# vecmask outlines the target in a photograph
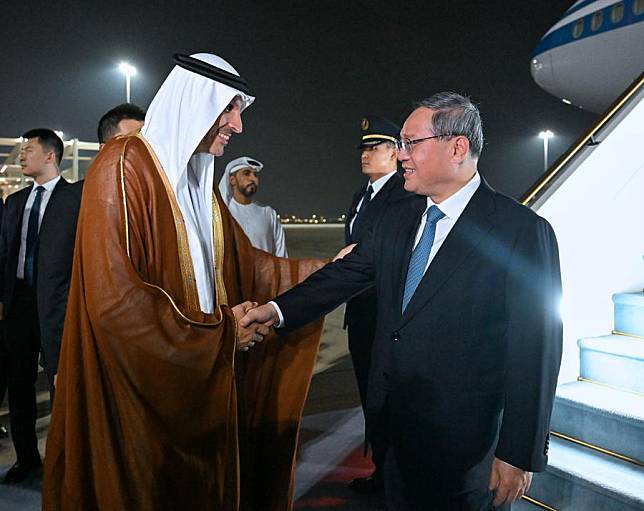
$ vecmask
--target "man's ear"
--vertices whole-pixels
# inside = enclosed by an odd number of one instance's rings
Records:
[[[55,151],[48,151],[47,154],[46,159],[46,163],[50,164],[52,163],[57,165],[57,160]]]
[[[456,163],[462,163],[466,159],[469,154],[470,144],[466,136],[458,135],[453,140],[453,157]]]
[[[230,175],[229,176],[229,184],[234,187],[235,185],[236,187],[237,181],[235,175],[236,174],[232,174]]]

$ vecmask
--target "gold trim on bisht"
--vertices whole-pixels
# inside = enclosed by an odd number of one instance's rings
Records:
[[[173,189],[157,157],[152,148],[144,137],[139,133],[131,136],[141,139],[151,155],[157,171],[162,181],[171,206],[173,216],[177,235],[177,239],[179,251],[179,256],[184,290],[189,310],[199,311],[200,307],[198,294],[186,228],[182,213],[179,206]]]
[[[597,123],[584,135],[577,140],[569,150],[565,153],[536,181],[525,195],[521,199],[522,204],[528,206],[542,194],[553,181],[556,177],[580,150],[584,148],[588,142],[593,140],[593,138],[619,111],[644,85],[644,72],[631,85],[608,109],[601,117]]]
[[[213,263],[214,267],[216,302],[218,306],[228,304],[227,295],[224,283],[223,271],[224,261],[224,246],[225,244],[223,228],[223,222],[219,203],[213,190],[212,199],[213,225],[214,259]]]
[[[565,440],[590,449],[626,462],[642,467],[644,467],[644,462],[639,460],[598,446],[578,439],[555,431],[551,431],[550,434],[555,437]]]
[[[125,152],[127,144],[131,138],[137,138],[141,140],[151,155],[157,171],[161,178],[170,202],[175,223],[181,270],[187,299],[191,301],[189,308],[194,307],[193,311],[200,312],[195,280],[184,221],[173,191],[152,148],[140,133],[129,135],[123,145],[120,158],[119,169],[121,184],[122,200],[125,228],[125,242],[127,255],[131,262],[127,199],[125,188],[124,167]],[[190,319],[182,312],[170,294],[164,289],[157,285],[142,281],[145,285],[161,292],[168,300],[179,317],[190,324],[207,327],[214,327],[220,324],[224,317],[217,301],[214,308],[215,322],[201,322]]]
[[[124,169],[124,157],[125,151],[127,144],[127,139],[122,148],[119,163],[119,171],[121,183],[121,187],[123,210],[123,217],[125,237],[125,241],[126,251],[128,258],[131,262],[130,247],[129,227],[128,220],[128,212],[126,196],[125,190]]]

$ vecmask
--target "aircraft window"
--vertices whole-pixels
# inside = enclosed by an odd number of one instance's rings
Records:
[[[573,30],[573,36],[574,38],[578,38],[582,35],[584,28],[584,19],[582,18],[575,23]]]
[[[639,15],[643,13],[644,13],[644,0],[635,0],[634,4],[633,5],[633,11],[635,15]]]
[[[592,18],[591,24],[591,28],[593,31],[597,31],[601,26],[603,22],[603,11],[597,11],[599,12],[595,12]]]
[[[611,12],[611,19],[613,23],[617,23],[621,21],[623,19],[624,15],[624,4],[625,3],[621,2],[619,3],[614,5]]]

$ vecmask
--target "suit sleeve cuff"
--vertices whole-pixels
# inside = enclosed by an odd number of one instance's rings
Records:
[[[275,329],[276,328],[283,328],[285,325],[284,317],[282,312],[280,308],[277,304],[277,303],[273,301],[269,301],[268,304],[272,305],[279,317],[279,321],[277,324],[273,325]]]

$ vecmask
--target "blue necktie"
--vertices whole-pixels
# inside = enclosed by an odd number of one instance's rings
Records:
[[[432,205],[426,212],[426,221],[422,235],[417,245],[414,249],[411,256],[406,279],[402,305],[402,312],[404,312],[416,290],[425,272],[425,268],[434,242],[436,227],[437,222],[446,215],[436,206]]]
[[[36,194],[28,219],[28,226],[26,242],[26,246],[24,270],[24,279],[27,285],[32,286],[33,284],[34,270],[34,260],[38,238],[40,209],[42,200],[42,193],[46,190],[41,185],[35,188]]]

